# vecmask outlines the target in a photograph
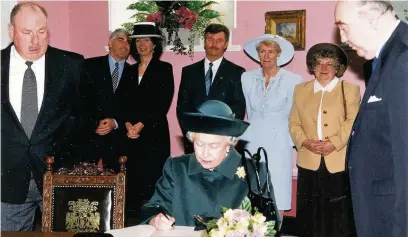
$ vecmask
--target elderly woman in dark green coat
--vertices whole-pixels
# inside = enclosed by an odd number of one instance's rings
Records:
[[[141,218],[142,223],[148,223],[161,230],[169,229],[174,222],[176,225],[195,226],[194,216],[220,217],[222,213],[221,206],[229,208],[238,208],[248,194],[250,186],[253,191],[257,189],[254,169],[248,164],[248,174],[243,172],[243,165],[241,156],[234,148],[238,137],[242,135],[249,125],[249,123],[235,118],[230,108],[221,101],[210,100],[203,103],[198,109],[198,113],[185,113],[180,122],[183,128],[188,132],[187,136],[194,145],[194,153],[167,159],[163,171],[163,175],[156,184],[155,193],[148,203],[143,206]],[[259,170],[262,188],[266,186],[266,167],[262,161]],[[249,186],[245,175],[248,175],[250,181]],[[270,198],[274,199],[272,190]]]

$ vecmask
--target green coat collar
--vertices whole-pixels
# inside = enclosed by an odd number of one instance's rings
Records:
[[[200,163],[196,160],[195,154],[193,152],[190,156],[188,171],[188,175],[193,175],[199,173],[207,173],[209,172],[214,173],[221,174],[231,180],[233,179],[236,172],[237,168],[241,162],[241,155],[233,148],[231,148],[227,156],[221,163],[221,164],[212,171],[210,171],[202,167]]]

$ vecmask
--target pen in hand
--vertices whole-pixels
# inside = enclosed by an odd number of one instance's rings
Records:
[[[162,214],[168,219],[166,220],[170,220],[169,216],[172,216],[170,215],[169,214],[166,210],[166,209],[159,205],[157,205],[157,206]],[[175,223],[174,221],[171,226],[173,227]]]

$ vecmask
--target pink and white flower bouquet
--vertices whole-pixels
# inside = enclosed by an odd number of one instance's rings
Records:
[[[223,216],[218,219],[213,219],[205,223],[201,218],[196,216],[196,219],[204,224],[210,237],[268,237],[275,236],[276,232],[274,229],[275,223],[274,221],[270,221],[266,222],[266,218],[262,214],[255,210],[252,216],[252,210],[249,199],[245,198],[239,208],[240,209],[229,209],[222,207],[223,211]]]

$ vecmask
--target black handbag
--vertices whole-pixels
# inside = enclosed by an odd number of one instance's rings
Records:
[[[273,191],[273,187],[270,181],[268,167],[268,161],[267,154],[264,148],[260,147],[255,154],[252,155],[246,148],[242,155],[242,162],[245,169],[247,182],[249,187],[248,197],[251,203],[252,207],[253,215],[256,209],[266,217],[266,221],[275,221],[275,229],[277,229],[279,225],[278,211],[276,205],[274,198]],[[261,151],[265,159],[266,167],[265,169],[266,187],[261,187],[260,174],[260,169]],[[251,178],[254,178],[249,176],[249,164],[255,172],[255,176],[257,187],[257,189],[254,189],[251,186]],[[246,159],[248,158],[244,154],[248,154],[250,159]],[[257,190],[256,193],[252,190]]]
[[[270,183],[268,167],[268,161],[266,152],[264,148],[260,146],[256,154],[252,155],[246,148],[244,151],[242,157],[242,163],[245,170],[246,175],[245,177],[247,181],[249,189],[249,192],[247,196],[251,203],[252,211],[252,216],[256,210],[264,215],[267,221],[275,221],[274,229],[278,231],[280,225],[277,208],[274,199],[273,191],[273,187],[271,183]],[[219,218],[211,217],[206,217],[194,216],[195,220],[195,231],[207,229],[205,222],[206,223]],[[261,184],[259,172],[259,168],[261,155],[261,150],[265,158],[266,167],[265,170],[266,186],[265,190],[262,189]],[[251,186],[251,179],[248,174],[250,174],[249,169],[253,170],[254,170],[255,176],[257,187],[258,192],[252,191]],[[245,152],[250,156],[248,160],[245,156]],[[247,167],[249,162],[251,164],[251,168]]]

